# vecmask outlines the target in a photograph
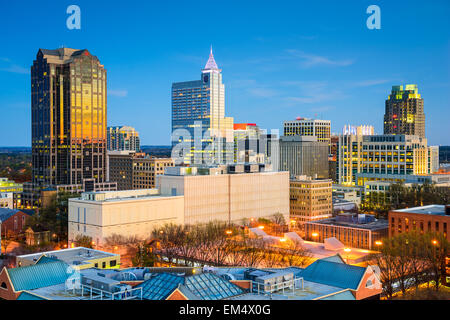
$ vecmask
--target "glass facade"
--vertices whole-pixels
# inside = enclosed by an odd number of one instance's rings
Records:
[[[403,86],[393,86],[392,91],[385,103],[384,128],[384,134],[397,134],[416,135],[425,139],[425,125],[424,102],[421,96],[418,92],[418,85],[413,84]]]
[[[220,162],[227,157],[233,157],[232,140],[233,118],[225,118],[225,89],[222,80],[222,75],[215,62],[211,51],[210,57],[205,67],[202,71],[201,80],[175,83],[172,84],[172,147],[181,143],[186,143],[189,147],[189,151],[184,158],[184,163],[202,163],[207,159],[211,159],[214,164]],[[227,131],[231,134],[231,139]]]
[[[78,50],[66,48],[54,50],[40,49],[31,69],[32,115],[32,180],[34,186],[61,185],[70,185],[87,183],[86,188],[105,181],[106,155],[106,71],[99,61],[97,57],[93,56],[86,50]]]

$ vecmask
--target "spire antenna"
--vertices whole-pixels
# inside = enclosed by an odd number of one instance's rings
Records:
[[[219,70],[219,69],[215,61],[212,49],[212,45],[211,43],[210,52],[209,58],[205,66],[204,70]]]

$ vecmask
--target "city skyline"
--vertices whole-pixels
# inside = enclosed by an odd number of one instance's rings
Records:
[[[5,132],[18,132],[1,136],[0,146],[31,146],[30,67],[38,48],[56,49],[60,46],[87,49],[99,57],[108,72],[108,126],[130,125],[140,132],[142,145],[170,145],[171,109],[171,83],[196,78],[204,65],[212,43],[217,63],[223,70],[227,116],[234,117],[236,122],[254,122],[261,128],[282,130],[283,121],[292,120],[299,116],[331,120],[331,132],[339,133],[345,124],[374,126],[376,134],[383,134],[384,103],[394,85],[417,84],[423,100],[426,117],[426,134],[429,145],[450,145],[449,137],[442,134],[449,116],[449,98],[446,94],[450,86],[448,57],[449,7],[444,1],[427,4],[417,2],[410,6],[395,3],[380,2],[382,21],[380,30],[367,30],[365,23],[368,16],[365,11],[370,2],[319,5],[288,3],[284,6],[271,7],[265,2],[261,2],[257,16],[250,4],[244,3],[240,12],[208,3],[208,9],[217,13],[213,28],[208,28],[208,22],[202,16],[206,3],[198,2],[168,15],[165,4],[142,4],[125,8],[79,1],[82,18],[81,30],[68,30],[65,26],[67,3],[56,4],[49,10],[30,3],[27,12],[20,11],[17,4],[8,4],[8,10],[0,10],[0,19],[6,25],[0,32],[5,43],[9,43],[0,56],[0,109],[8,121],[3,126]],[[48,11],[49,19],[43,22],[37,18],[44,9]],[[108,18],[98,17],[92,13],[108,9]],[[184,22],[190,22],[182,32],[179,27]],[[419,9],[421,13],[420,19],[414,15]],[[228,23],[228,16],[233,16],[233,23]],[[202,32],[192,32],[203,26]],[[109,41],[113,36],[120,41]],[[133,29],[136,35],[128,36]],[[187,4],[179,3],[181,9]],[[109,22],[108,29],[102,26]],[[114,19],[122,23],[113,24]],[[100,32],[106,33],[99,39]]]

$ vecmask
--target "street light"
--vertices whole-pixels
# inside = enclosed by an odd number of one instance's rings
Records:
[[[257,227],[262,230],[265,228],[263,227],[265,226],[261,225]]]
[[[380,246],[382,245],[382,241],[375,241],[375,245]]]
[[[432,240],[432,244],[436,246],[438,243],[438,241],[436,240]]]
[[[233,234],[232,233],[232,230],[226,230],[226,234],[229,235]]]

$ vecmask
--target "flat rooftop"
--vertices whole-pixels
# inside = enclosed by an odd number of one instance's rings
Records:
[[[300,288],[295,288],[294,290],[286,288],[287,289],[277,291],[269,295],[270,294],[263,295],[256,292],[248,293],[242,295],[231,297],[227,300],[311,300],[326,296],[344,291],[340,288],[331,286],[314,282],[303,280],[303,290]]]
[[[403,212],[408,213],[423,214],[436,215],[445,216],[445,205],[429,205],[425,206],[417,207],[403,209],[393,210],[391,211],[396,212]]]
[[[18,259],[23,259],[36,262],[40,257],[44,255],[51,258],[55,258],[64,262],[70,265],[77,264],[86,264],[88,261],[110,257],[118,256],[118,254],[110,253],[93,249],[86,248],[82,247],[78,247],[74,248],[71,248],[44,252],[25,255],[17,256]]]
[[[380,219],[377,220],[372,222],[364,223],[356,223],[341,221],[337,221],[335,217],[331,218],[330,218],[319,220],[309,222],[307,223],[314,224],[320,224],[334,226],[348,227],[369,230],[373,230],[386,229],[389,227],[388,220]]]

